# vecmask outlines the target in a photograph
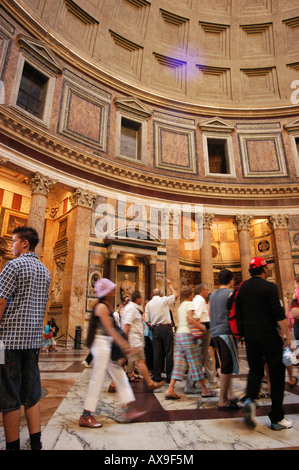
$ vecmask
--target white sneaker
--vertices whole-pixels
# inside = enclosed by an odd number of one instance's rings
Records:
[[[271,423],[271,429],[274,430],[281,430],[291,428],[293,427],[293,425],[291,421],[285,418],[284,418],[279,422],[275,423]]]
[[[247,398],[244,403],[243,412],[244,410],[244,421],[247,426],[252,429],[254,429],[255,428],[257,423],[256,423],[255,419],[256,405],[251,399]]]

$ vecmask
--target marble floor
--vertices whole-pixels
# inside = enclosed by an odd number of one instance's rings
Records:
[[[266,397],[258,400],[257,415],[258,424],[255,430],[251,430],[244,425],[242,411],[219,411],[217,407],[217,397],[203,398],[199,395],[183,395],[184,382],[177,382],[175,390],[178,394],[182,393],[182,400],[165,400],[166,385],[154,393],[146,392],[143,382],[132,384],[138,408],[148,412],[138,423],[122,424],[117,421],[120,411],[120,405],[117,399],[117,394],[107,393],[110,381],[107,377],[96,415],[105,423],[102,429],[93,429],[78,427],[78,421],[82,410],[91,370],[81,364],[87,353],[85,349],[77,349],[61,347],[57,352],[41,353],[40,362],[43,396],[41,402],[42,436],[45,450],[83,450],[134,451],[193,452],[199,450],[299,450],[299,385],[294,388],[290,388],[287,375],[284,401],[286,416],[293,421],[293,428],[277,432],[270,429],[270,424],[267,414],[269,410],[270,399]],[[240,375],[233,376],[232,388],[235,395],[242,397],[246,386],[247,366],[245,349],[240,346]],[[21,427],[21,446],[24,450],[28,449],[28,432],[23,417]],[[0,419],[0,450],[5,448],[3,424]],[[299,368],[294,366],[294,375],[299,376]]]

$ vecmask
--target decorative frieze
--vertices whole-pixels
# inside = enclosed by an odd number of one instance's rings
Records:
[[[240,184],[224,184],[207,181],[197,181],[182,179],[149,173],[105,160],[88,152],[83,151],[51,135],[44,131],[31,128],[29,123],[22,120],[17,120],[16,116],[12,116],[10,110],[1,108],[0,114],[3,132],[8,136],[18,140],[32,148],[37,149],[57,161],[76,168],[90,171],[100,177],[108,178],[116,182],[121,181],[122,184],[138,185],[138,189],[143,188],[162,191],[173,192],[177,195],[193,194],[194,198],[203,196],[213,198],[220,196],[230,199],[241,198],[287,198],[299,196],[299,187],[297,183],[287,182],[279,185],[255,184],[248,185]]]

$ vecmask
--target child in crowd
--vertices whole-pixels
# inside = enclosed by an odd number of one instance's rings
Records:
[[[52,345],[52,336],[51,329],[49,325],[46,325],[44,330],[43,347],[44,349],[44,346],[46,350],[48,353]]]

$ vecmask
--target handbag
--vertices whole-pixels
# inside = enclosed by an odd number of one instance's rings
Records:
[[[192,336],[197,339],[202,337],[205,336],[205,331],[201,330],[199,327],[195,327],[194,325],[189,322],[188,323],[189,329]]]
[[[111,360],[113,361],[117,361],[126,357],[123,351],[119,345],[114,341],[113,341],[111,349]],[[121,336],[127,340],[128,339],[126,334],[124,332],[114,321],[114,328]]]

